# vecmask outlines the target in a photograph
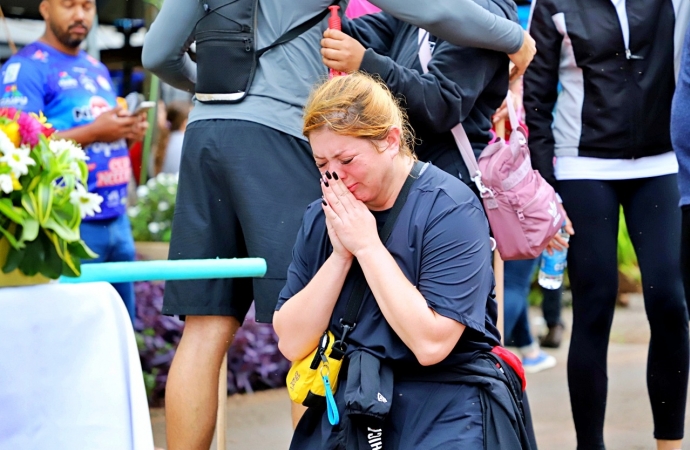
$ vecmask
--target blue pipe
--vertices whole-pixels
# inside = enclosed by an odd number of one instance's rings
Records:
[[[62,277],[58,280],[62,283],[78,283],[102,281],[114,283],[130,282],[152,280],[177,280],[252,277],[264,277],[267,267],[264,258],[241,258],[237,259],[172,260],[123,262],[114,262],[87,264],[81,265],[81,277]]]

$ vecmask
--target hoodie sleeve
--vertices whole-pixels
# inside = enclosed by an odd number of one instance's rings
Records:
[[[526,120],[529,130],[529,144],[533,168],[539,171],[546,181],[556,188],[557,184],[554,174],[553,160],[554,156],[554,138],[552,130],[553,116],[553,110],[557,100],[559,75],[560,52],[561,44],[563,38],[553,22],[548,0],[533,0],[532,6],[531,21],[529,28],[530,35],[536,40],[537,54],[525,73],[523,81],[524,91],[524,104],[526,115]]]
[[[427,30],[434,35],[442,39],[461,46],[485,48],[510,54],[517,52],[521,48],[523,41],[523,30],[518,24],[489,12],[472,0],[434,0],[430,1],[410,0],[370,0],[371,3],[401,20]]]
[[[479,96],[501,68],[507,70],[507,56],[503,54],[476,48],[458,47],[446,42],[439,42],[428,65],[429,73],[423,74],[417,70],[405,67],[397,63],[390,58],[378,54],[371,49],[366,50],[360,69],[372,74],[378,74],[393,92],[401,98],[411,122],[422,126],[433,133],[442,133],[448,131],[467,117]],[[415,39],[416,33],[408,39]],[[408,45],[416,45],[416,41]]]
[[[395,38],[396,31],[402,23],[389,14],[380,12],[373,14],[369,14],[353,19],[343,18],[342,23],[342,31],[358,41],[366,48],[371,49],[377,53],[383,55],[388,55],[391,47]]]

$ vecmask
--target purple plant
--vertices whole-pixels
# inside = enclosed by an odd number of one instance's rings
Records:
[[[170,366],[176,349],[181,337],[184,323],[176,318],[161,315],[164,287],[164,282],[139,282],[134,284],[137,305],[134,325],[147,392],[150,404],[159,405],[164,397],[165,387]],[[252,306],[228,353],[228,394],[254,391],[283,386],[290,364],[280,353],[277,346],[277,337],[271,325],[258,323],[254,320],[254,311]]]
[[[277,343],[278,339],[271,324],[256,323],[253,305],[242,326],[236,335],[233,343],[228,352],[228,392],[231,394],[239,392],[251,392],[259,390],[285,386],[285,378],[290,367],[290,363],[279,352]]]

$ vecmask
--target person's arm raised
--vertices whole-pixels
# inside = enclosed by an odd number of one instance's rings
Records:
[[[523,74],[536,52],[536,47],[533,39],[516,23],[491,13],[471,0],[437,0],[429,2],[422,2],[415,0],[371,0],[372,3],[401,20],[411,23],[428,31],[439,38],[461,46],[484,48],[507,53],[515,65],[511,73],[511,79]]]

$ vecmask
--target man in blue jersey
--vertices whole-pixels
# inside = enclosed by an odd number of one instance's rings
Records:
[[[89,262],[117,261],[130,261],[134,259],[134,246],[129,222],[126,215],[127,187],[131,172],[127,140],[141,140],[147,127],[145,115],[133,116],[117,106],[116,97],[107,68],[101,63],[79,48],[91,28],[96,11],[95,0],[43,0],[39,7],[46,24],[46,31],[39,40],[28,45],[6,62],[0,74],[0,107],[9,107],[32,112],[42,112],[57,131],[60,138],[73,139],[84,148],[88,157],[88,190],[104,198],[95,216],[83,218],[80,236],[99,257]],[[130,317],[134,318],[134,296],[132,283],[120,283],[114,285],[125,302]]]

